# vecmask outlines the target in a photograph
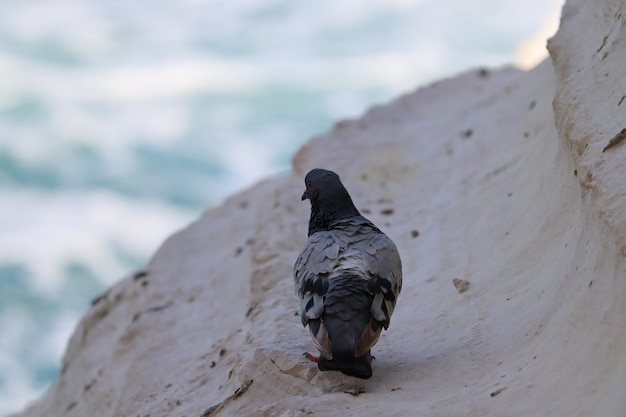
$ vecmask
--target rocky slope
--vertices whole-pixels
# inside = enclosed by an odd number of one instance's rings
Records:
[[[626,12],[619,0],[568,0],[558,34],[549,42],[550,59],[528,73],[511,69],[474,71],[423,88],[370,111],[359,120],[339,121],[331,132],[310,142],[296,154],[290,175],[268,180],[240,193],[167,240],[144,270],[129,276],[95,300],[69,343],[60,377],[49,393],[18,416],[313,416],[353,415],[384,416],[428,415],[439,416],[623,416],[626,404],[623,388],[626,381],[626,153],[625,134]],[[404,286],[390,327],[375,349],[374,376],[365,382],[333,373],[320,373],[301,353],[315,350],[306,330],[301,327],[291,274],[293,262],[306,237],[309,204],[300,202],[304,174],[315,166],[338,171],[359,208],[396,242],[404,262]]]

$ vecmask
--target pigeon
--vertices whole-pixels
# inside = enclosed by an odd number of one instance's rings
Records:
[[[307,358],[317,362],[320,371],[336,370],[351,376],[367,379],[372,376],[372,357],[370,349],[377,343],[383,328],[387,329],[402,286],[402,270],[400,257],[394,242],[359,212],[337,174],[333,171],[317,168],[309,172],[305,178],[306,189],[301,200],[310,199],[311,209],[307,240],[294,265],[294,280],[297,294],[300,299],[300,315],[304,328],[308,325],[311,336],[320,353],[319,359],[306,353]]]

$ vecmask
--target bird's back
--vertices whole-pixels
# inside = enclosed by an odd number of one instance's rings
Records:
[[[394,243],[368,220],[359,215],[348,219],[341,219],[333,223],[330,229],[313,233],[309,238],[295,264],[294,275],[297,292],[301,299],[301,316],[304,325],[309,325],[312,337],[322,355],[318,364],[321,370],[339,370],[347,374],[366,378],[371,376],[370,348],[375,345],[383,327],[387,329],[402,282],[400,258]]]

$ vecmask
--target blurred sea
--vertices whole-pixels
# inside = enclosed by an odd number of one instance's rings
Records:
[[[292,154],[308,139],[329,129],[336,120],[357,116],[374,104],[383,102],[428,82],[476,66],[498,66],[513,62],[531,66],[543,55],[545,40],[555,30],[562,0],[358,0],[299,2],[280,0],[160,0],[131,2],[126,0],[0,0],[0,416],[18,410],[45,391],[56,377],[66,341],[92,298],[127,273],[141,267],[164,239],[228,195],[268,175],[288,171]]]

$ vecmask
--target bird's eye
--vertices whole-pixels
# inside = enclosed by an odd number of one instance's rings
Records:
[[[313,187],[312,186],[312,182],[311,181],[307,181],[306,183],[306,187],[309,188]]]

